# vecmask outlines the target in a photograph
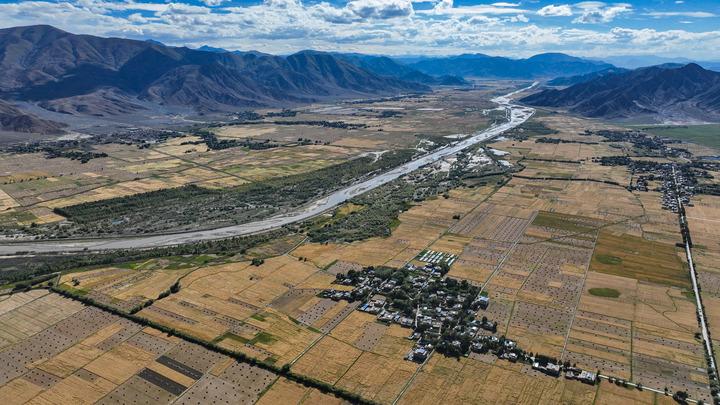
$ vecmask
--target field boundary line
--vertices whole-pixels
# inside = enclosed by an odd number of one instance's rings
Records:
[[[591,251],[587,262],[582,285],[574,306],[573,307],[571,313],[571,318],[566,335],[564,341],[563,348],[561,353],[560,362],[563,363],[566,353],[567,346],[570,336],[578,308],[584,292],[588,276],[590,272],[590,267],[592,260],[597,244],[597,240],[601,231],[598,228],[594,239],[592,251]],[[631,333],[632,335],[632,328]],[[632,370],[631,373],[632,376]]]

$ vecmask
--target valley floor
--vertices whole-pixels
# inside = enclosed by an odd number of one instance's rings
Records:
[[[62,292],[125,311],[177,332],[253,358],[378,403],[509,403],[636,404],[674,403],[670,395],[682,390],[695,399],[710,402],[710,383],[695,308],[677,215],[663,208],[659,179],[651,180],[646,192],[627,188],[638,180],[626,166],[602,165],[597,157],[636,155],[631,143],[604,142],[601,136],[583,131],[605,129],[600,123],[551,114],[532,119],[559,132],[546,136],[567,142],[537,142],[538,134],[501,139],[489,145],[517,170],[511,178],[475,179],[442,195],[415,202],[401,214],[390,235],[353,242],[310,242],[299,229],[231,255],[205,254],[169,256],[63,271],[53,282]],[[199,347],[46,291],[34,290],[5,297],[0,303],[0,355],[6,358],[0,371],[0,395],[23,402],[121,403],[133,398],[140,402],[186,402],[205,398],[244,403],[330,403],[338,399]],[[476,315],[498,322],[496,335],[510,338],[527,351],[658,390],[627,388],[604,380],[596,385],[547,376],[526,365],[475,352],[455,359],[435,352],[422,365],[404,359],[415,343],[407,338],[413,331],[397,324],[377,322],[376,316],[357,310],[359,302],[337,301],[319,296],[324,289],[349,290],[353,287],[335,283],[336,275],[369,266],[399,268],[409,264],[421,267],[427,250],[455,257],[446,276],[484,287],[491,303]],[[697,195],[686,210],[694,243],[694,256],[712,336],[720,336],[720,245],[714,233],[720,213],[720,196]],[[346,205],[334,215],[367,215],[364,205]],[[699,156],[713,151],[697,146],[685,145]]]

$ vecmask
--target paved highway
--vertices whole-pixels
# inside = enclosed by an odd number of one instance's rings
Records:
[[[454,154],[466,148],[497,136],[523,123],[533,115],[534,109],[513,104],[511,99],[517,94],[534,87],[537,83],[530,86],[491,100],[503,108],[507,108],[509,112],[509,121],[476,133],[458,142],[427,154],[384,173],[339,190],[294,211],[253,222],[207,230],[191,231],[179,233],[150,236],[109,238],[81,240],[13,242],[0,245],[0,256],[14,255],[20,252],[49,253],[127,249],[139,249],[183,244],[206,240],[212,240],[254,234],[305,220],[323,213],[356,196],[394,180],[419,168]]]
[[[684,237],[684,245],[694,294],[696,302],[698,322],[701,330],[701,334],[707,355],[708,367],[715,375],[717,371],[714,352],[708,326],[706,315],[703,307],[700,287],[697,278],[697,273],[694,264],[689,238]],[[675,193],[679,214],[681,229],[688,230],[688,224],[686,214],[680,196],[680,191],[677,180],[677,174],[674,165],[672,168],[673,180],[675,187]]]

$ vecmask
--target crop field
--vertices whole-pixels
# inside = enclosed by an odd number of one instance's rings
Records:
[[[125,404],[130,403],[199,403],[211,399],[223,401],[233,397],[233,403],[254,403],[266,389],[276,381],[276,375],[207,350],[94,308],[90,308],[48,292],[39,290],[15,295],[2,301],[2,331],[20,338],[0,348],[0,397],[19,403]],[[37,328],[29,331],[19,318],[42,309],[48,313],[51,304],[54,319],[43,318],[44,323],[36,323]]]
[[[364,397],[380,403],[392,403],[417,368],[417,364],[403,359],[414,343],[406,339],[409,333],[409,329],[402,328],[398,325],[387,325],[378,323],[373,315],[354,311],[335,327],[293,365],[292,370],[321,380],[328,383],[360,394]]]
[[[559,378],[545,378],[523,365],[506,363],[488,364],[472,358],[453,359],[441,356],[433,356],[412,384],[399,403],[404,404],[469,403],[555,404],[559,402],[572,404],[593,403],[597,388]]]
[[[591,264],[591,270],[604,273],[623,276],[645,281],[682,287],[689,287],[689,276],[680,259],[677,248],[673,245],[649,241],[642,238],[630,235],[615,235],[608,231],[600,233]]]
[[[293,382],[281,377],[276,380],[267,390],[257,402],[258,405],[294,404],[303,405],[301,404],[313,405],[315,404],[338,405],[345,403],[338,398],[322,393],[316,389],[307,387]]]
[[[148,300],[157,298],[162,292],[167,290],[184,275],[196,268],[200,263],[189,263],[178,258],[174,260],[160,259],[151,259],[144,262],[125,266],[104,268],[77,273],[70,273],[62,276],[59,281],[59,285],[90,297],[99,302],[127,311]]]
[[[673,392],[681,389],[703,398],[707,396],[707,377],[704,371],[704,354],[701,344],[693,335],[697,328],[693,303],[679,288],[650,283],[602,273],[590,272],[573,324],[566,349],[565,359],[585,367],[602,369],[611,375],[631,379],[650,386],[668,388]],[[591,292],[598,288],[613,290],[617,296],[600,296]]]
[[[693,250],[693,257],[702,291],[702,296],[706,309],[706,313],[709,318],[709,326],[715,346],[718,347],[718,336],[720,336],[720,242],[717,237],[718,221],[720,213],[720,197],[716,196],[703,195],[694,200],[694,206],[687,209],[687,215],[694,245]]]
[[[488,186],[471,189],[459,189],[451,190],[448,198],[434,198],[417,205],[400,214],[399,224],[388,238],[375,238],[348,244],[339,244],[333,243],[325,244],[307,243],[295,249],[291,255],[309,259],[319,267],[323,268],[332,264],[339,260],[366,266],[373,265],[384,265],[394,267],[400,267],[411,261],[440,238],[447,229],[458,221],[455,216],[461,216],[471,211],[493,192],[493,188]]]
[[[60,280],[60,286],[126,312],[151,299],[155,302],[140,311],[139,315],[234,350],[241,351],[264,360],[286,363],[292,360],[323,330],[330,329],[353,309],[344,304],[315,297],[318,293],[329,286],[335,276],[290,256],[269,257],[276,249],[289,249],[300,241],[284,237],[248,252],[253,256],[268,257],[261,265],[255,266],[247,262],[230,262],[223,264],[204,264],[213,257],[205,256],[156,259],[114,267],[64,274]],[[179,286],[177,293],[167,293],[176,282]]]
[[[695,143],[717,149],[720,149],[720,143],[718,140],[720,132],[720,125],[712,124],[706,125],[671,126],[663,127],[648,127],[644,129],[655,135],[683,140]]]
[[[601,166],[591,158],[633,153],[629,142],[611,146],[598,137],[582,135],[585,130],[607,128],[602,123],[561,116],[543,116],[536,119],[557,133],[534,135],[525,140],[507,139],[492,143],[518,171],[506,182],[465,184],[432,198],[412,200],[393,222],[390,235],[351,242],[313,242],[296,232],[217,261],[214,256],[174,257],[74,271],[61,276],[59,286],[127,311],[153,299],[138,315],[190,335],[248,355],[380,403],[636,403],[667,403],[669,397],[605,382],[597,386],[543,375],[524,364],[500,360],[493,355],[473,353],[456,359],[435,353],[422,365],[404,359],[413,346],[410,329],[378,322],[376,316],[357,310],[359,303],[325,298],[319,294],[326,289],[349,290],[353,287],[335,283],[336,275],[370,266],[398,267],[443,262],[449,266],[448,277],[481,286],[491,303],[475,315],[498,323],[496,335],[514,340],[521,349],[657,389],[685,390],[693,397],[709,401],[709,384],[684,254],[675,244],[681,240],[676,215],[662,208],[660,192],[628,191],[630,176],[627,166]],[[246,403],[337,403],[336,398],[187,345],[180,341],[117,319],[95,320],[98,311],[41,291],[0,298],[0,354],[66,322],[82,322],[88,333],[65,344],[60,332],[48,332],[46,346],[58,351],[31,365],[0,370],[10,377],[0,390],[25,398],[76,398],[75,384],[88,392],[86,402],[175,401],[185,403],[238,396]],[[295,143],[300,136],[319,143],[262,150],[199,150],[185,154],[177,141],[129,152],[124,157],[138,174],[167,172],[149,178],[156,181],[181,166],[198,176],[209,171],[218,176],[197,181],[255,181],[264,177],[306,172],[366,153],[409,144],[412,126],[441,113],[437,108],[458,112],[471,95],[449,94],[432,100],[412,98],[365,105],[314,106],[298,114],[306,119],[360,123],[368,126],[349,130],[308,125],[233,125],[216,129],[223,138]],[[713,336],[720,336],[720,248],[715,225],[720,215],[720,198],[705,195],[694,198],[688,213],[703,296]],[[372,205],[348,204],[307,227],[320,226],[352,213],[367,213]],[[146,164],[134,159],[131,152],[144,154],[158,161]],[[564,139],[561,143],[535,142],[541,136]],[[88,161],[87,165],[111,162],[113,157]],[[382,109],[401,111],[402,115],[382,114]],[[462,115],[448,127],[461,128]],[[8,197],[22,205],[24,200],[9,192]],[[159,298],[177,282],[180,288]]]
[[[313,310],[313,305],[310,301],[319,290],[327,287],[334,278],[330,275],[318,274],[319,270],[313,266],[288,256],[280,256],[266,260],[261,266],[253,266],[246,262],[204,267],[193,272],[181,280],[179,292],[157,301],[151,306],[142,310],[140,315],[186,332],[262,359],[284,364],[294,359],[319,333],[311,324],[322,328],[323,315],[330,316],[333,308],[326,308],[317,321],[304,324],[300,321],[305,311]]]
[[[433,94],[404,99],[330,105],[314,105],[296,111],[294,117],[275,117],[250,125],[230,125],[213,128],[220,140],[248,140],[261,144],[268,141],[272,148],[249,148],[243,144],[223,149],[210,149],[204,139],[189,132],[181,136],[142,145],[100,142],[85,148],[99,156],[86,161],[74,160],[64,157],[46,158],[43,153],[2,153],[0,160],[0,225],[22,225],[51,223],[61,221],[62,217],[49,215],[50,209],[190,185],[218,189],[280,177],[310,172],[370,153],[417,147],[422,140],[425,146],[436,147],[447,141],[444,135],[468,134],[487,127],[493,118],[484,112],[486,108],[495,108],[488,100],[489,90],[462,92],[444,90]],[[436,125],[441,119],[444,124],[440,128]]]

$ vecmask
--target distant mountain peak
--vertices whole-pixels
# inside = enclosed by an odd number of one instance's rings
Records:
[[[500,78],[513,79],[541,79],[585,74],[614,67],[612,65],[601,62],[575,57],[561,53],[546,53],[536,55],[526,59],[514,59],[503,57],[494,57],[481,54],[466,54],[441,58],[429,58],[420,60],[409,65],[409,66],[429,75],[452,75],[464,77]]]
[[[204,45],[198,48],[197,49],[197,50],[206,52],[225,53],[229,53],[232,52],[223,48],[213,47],[208,45]]]

